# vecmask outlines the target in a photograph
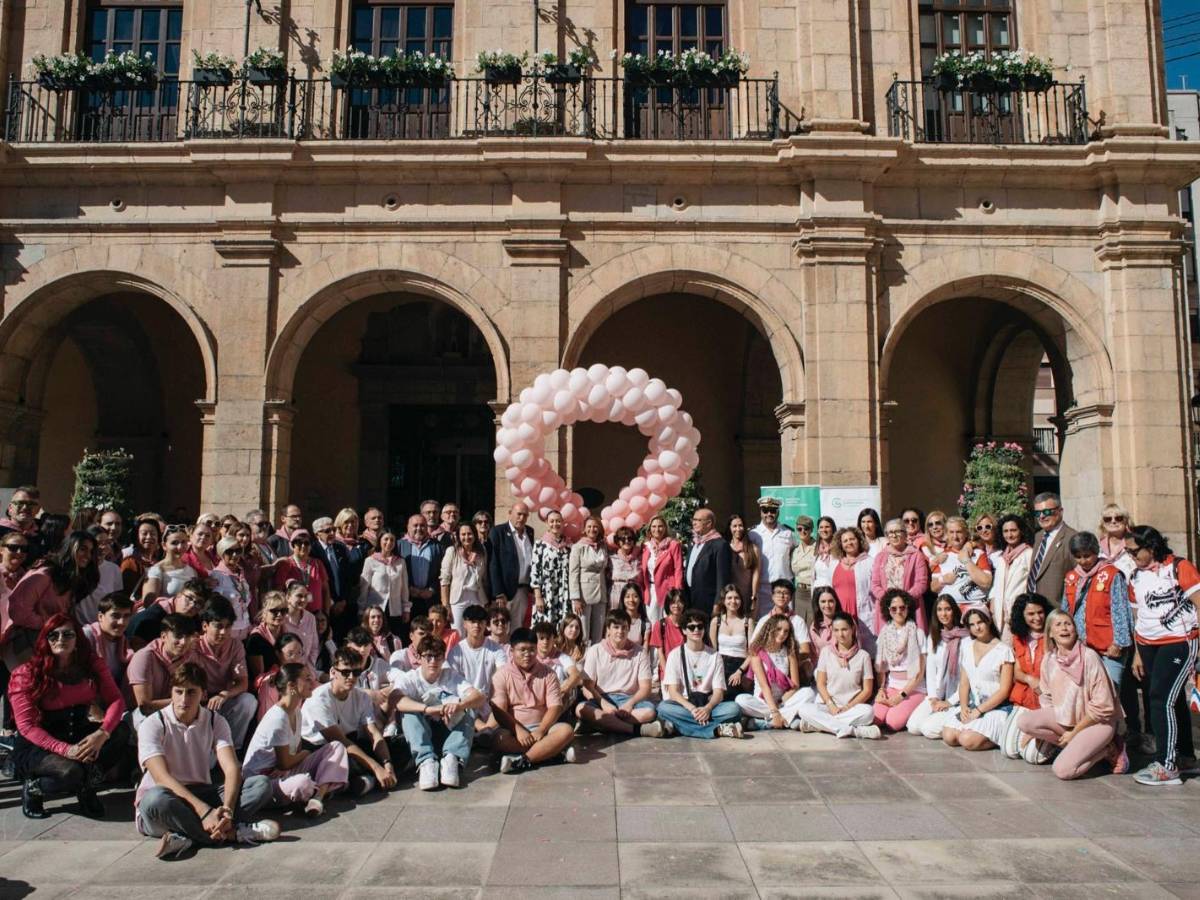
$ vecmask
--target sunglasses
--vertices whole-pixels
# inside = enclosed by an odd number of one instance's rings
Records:
[[[894,613],[895,612],[907,611],[908,607],[905,605],[896,605],[889,607],[889,611]]]
[[[621,543],[634,543],[635,539],[631,536],[623,536],[617,540]]]
[[[292,544],[293,547],[307,547],[312,546],[310,542],[306,540],[299,541],[293,541]]]
[[[1047,518],[1052,517],[1055,513],[1059,511],[1060,507],[1056,506],[1040,510],[1035,511],[1035,516],[1038,518]]]
[[[286,607],[282,608],[270,608],[265,611],[271,615],[285,615],[288,611]]]
[[[946,523],[942,520],[927,520],[927,526],[932,527],[941,526]]]
[[[771,515],[778,515],[778,510],[774,508],[760,507],[760,513],[764,515],[770,514]]]
[[[334,530],[333,528],[324,528],[317,531],[318,534],[332,534]]]
[[[28,500],[14,500],[11,505],[17,508],[33,508],[39,506],[38,501]]]
[[[918,524],[920,519],[916,518],[910,518],[906,517],[901,520],[906,524]]]
[[[798,525],[797,528],[798,530],[809,534],[812,530],[812,526],[802,525]]]
[[[244,549],[239,547],[235,547],[225,551],[224,555],[227,556],[236,557],[240,556],[244,554]]]
[[[1122,523],[1126,521],[1126,517],[1122,515],[1111,516],[1107,515],[1103,517],[1103,523],[1110,524]]]
[[[27,553],[29,549],[28,544],[4,544],[3,547],[13,553]]]
[[[704,625],[697,623],[693,623],[685,626],[683,630],[686,632],[702,632],[704,629]]]
[[[47,633],[47,639],[51,642],[64,642],[76,639],[76,632],[72,629],[59,629]]]
[[[993,531],[993,526],[989,524],[981,524],[976,526],[976,532]]]
[[[346,678],[356,678],[361,674],[362,670],[360,669],[349,669],[338,667],[334,667],[330,670],[339,674]]]

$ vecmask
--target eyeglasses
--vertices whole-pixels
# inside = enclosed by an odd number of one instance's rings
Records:
[[[934,520],[927,520],[927,526],[930,527],[943,526],[946,522],[943,520],[932,519]]]
[[[1123,515],[1105,515],[1102,520],[1106,524],[1111,524],[1122,523],[1126,521],[1126,517]]]
[[[805,525],[798,525],[797,528],[800,531],[806,533],[811,533],[813,527]]]
[[[895,612],[907,611],[908,607],[905,605],[894,605],[889,607],[889,611],[894,613]]]
[[[350,669],[338,667],[334,667],[330,670],[346,678],[357,678],[361,673],[362,669]]]
[[[58,629],[48,633],[47,638],[49,642],[67,642],[76,638],[76,632],[72,629]]]
[[[27,553],[29,549],[28,544],[4,544],[3,547],[13,553]]]
[[[1035,511],[1035,516],[1040,519],[1052,517],[1055,513],[1059,511],[1060,507],[1056,506],[1052,507],[1049,507],[1045,509]]]
[[[893,529],[885,532],[886,536],[890,537],[895,536],[903,536],[903,531]]]
[[[623,536],[617,539],[619,543],[634,543],[634,537],[630,536]]]
[[[919,519],[914,517],[902,517],[902,522],[906,524],[919,524]]]
[[[420,655],[420,659],[425,662],[435,663],[443,659],[443,656],[435,653],[426,653]]]
[[[17,508],[34,508],[38,506],[38,501],[32,500],[11,500],[11,505]]]
[[[685,626],[683,630],[686,632],[701,632],[704,630],[704,626],[699,623],[692,623]]]
[[[269,608],[265,610],[266,613],[272,615],[285,615],[288,611],[286,607],[282,608]]]

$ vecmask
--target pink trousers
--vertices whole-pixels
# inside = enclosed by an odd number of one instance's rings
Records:
[[[1083,775],[1106,755],[1115,735],[1115,727],[1110,724],[1095,724],[1079,732],[1054,760],[1052,767],[1056,776],[1064,780],[1074,779]],[[1057,722],[1053,709],[1041,708],[1023,712],[1018,723],[1021,732],[1035,739],[1044,741],[1054,746],[1058,746],[1058,740],[1068,729]]]
[[[314,796],[320,787],[338,790],[346,786],[349,780],[349,770],[348,755],[344,745],[339,742],[330,742],[314,750],[295,768],[288,770],[278,770],[272,773],[275,797],[280,802],[305,802]]]
[[[904,730],[911,715],[925,699],[925,693],[917,692],[910,695],[895,706],[889,706],[876,702],[873,708],[875,725],[885,726],[894,731],[900,731]],[[894,689],[885,689],[885,695],[889,700],[899,695],[899,691]]]

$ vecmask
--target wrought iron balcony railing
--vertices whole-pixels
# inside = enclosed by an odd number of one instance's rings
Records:
[[[570,83],[553,83],[529,74],[515,84],[493,84],[481,78],[452,79],[439,86],[385,87],[335,87],[329,80],[288,77],[277,83],[257,84],[238,79],[227,85],[166,79],[151,88],[106,90],[82,88],[52,90],[35,81],[11,81],[8,89],[3,136],[8,142],[57,143],[165,142],[182,140],[279,138],[302,141],[349,140],[424,140],[506,136],[577,137],[605,140],[771,140],[781,135],[778,78],[743,78],[737,85],[716,87],[636,87],[619,77],[586,77]]]
[[[1045,90],[1013,89],[980,92],[942,90],[932,81],[901,81],[896,79],[888,91],[887,100],[890,136],[918,142],[986,144],[1085,144],[1091,139],[1084,83],[1055,83]]]

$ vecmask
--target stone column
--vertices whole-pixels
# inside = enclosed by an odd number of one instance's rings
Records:
[[[1163,223],[1161,230],[1142,222],[1127,228],[1118,223],[1106,227],[1095,249],[1104,273],[1111,360],[1114,374],[1111,455],[1111,484],[1100,485],[1112,493],[1104,498],[1125,504],[1135,522],[1155,525],[1179,548],[1187,547],[1190,556],[1195,544],[1195,489],[1191,453],[1191,359],[1181,263],[1184,246],[1177,231],[1178,223]],[[1077,432],[1105,428],[1106,409],[1100,406],[1093,411],[1079,410],[1071,423]],[[1104,460],[1084,455],[1081,461],[1063,460],[1074,471]],[[1095,452],[1085,446],[1079,452]]]
[[[804,456],[805,444],[805,415],[806,403],[784,403],[774,408],[774,412],[779,424],[781,461],[781,479],[783,484],[802,484],[806,475]]]
[[[793,413],[791,430],[804,436],[802,458],[794,468],[799,483],[833,485],[877,485],[880,467],[877,455],[877,355],[875,309],[875,282],[880,243],[872,234],[869,220],[841,220],[808,221],[793,248],[801,261],[804,288],[806,400],[801,427]]]
[[[212,242],[217,262],[208,276],[214,297],[221,298],[211,322],[221,354],[212,424],[206,428],[202,473],[201,507],[221,513],[232,512],[240,514],[254,507],[272,508],[283,500],[269,495],[286,487],[289,441],[277,448],[273,442],[280,436],[264,426],[273,414],[264,394],[264,366],[271,339],[279,246],[268,221],[227,223],[226,233]],[[230,185],[230,192],[249,186]],[[285,459],[276,458],[281,449]]]
[[[278,400],[267,400],[264,404],[264,437],[262,498],[263,506],[273,522],[277,522],[282,510],[290,501],[288,496],[290,477],[292,433],[296,410],[289,402]]]
[[[45,414],[44,410],[30,408],[22,404],[0,401],[0,486],[8,486],[9,492],[17,486],[35,483],[38,460],[41,427]]]

